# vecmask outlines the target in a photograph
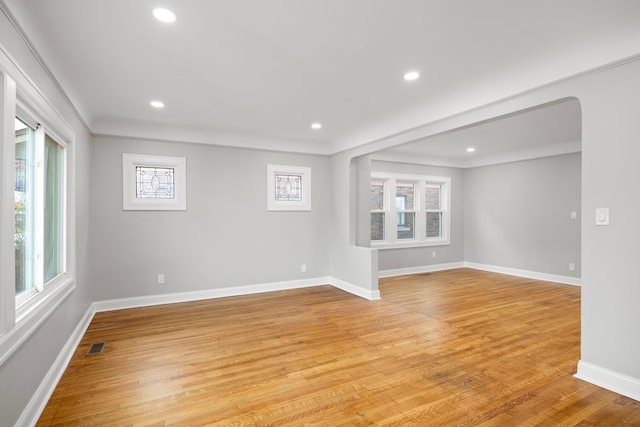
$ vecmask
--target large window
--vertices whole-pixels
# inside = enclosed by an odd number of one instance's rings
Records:
[[[450,240],[449,235],[450,177],[442,177],[407,175],[400,175],[384,173],[373,173],[370,187],[371,233],[372,247],[399,247],[449,244]]]
[[[57,141],[45,131],[44,127],[22,113],[15,118],[15,170],[14,203],[15,224],[14,232],[15,268],[15,286],[16,306],[20,307],[36,294],[44,290],[46,284],[65,271],[65,220],[64,209],[66,205],[65,176],[65,146]]]
[[[4,362],[74,289],[75,251],[73,154],[74,150],[74,131],[43,96],[0,50],[0,163],[2,167],[3,184],[0,188],[2,208],[0,212],[0,251],[3,255],[0,259],[2,280],[0,290],[0,363]]]

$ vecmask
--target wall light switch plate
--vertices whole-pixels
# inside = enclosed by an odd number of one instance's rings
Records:
[[[609,208],[596,208],[596,225],[602,226],[607,225],[609,225]]]

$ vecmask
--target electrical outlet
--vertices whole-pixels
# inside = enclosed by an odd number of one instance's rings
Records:
[[[165,278],[164,274],[158,274],[157,277],[157,283],[160,284],[164,284],[165,282]]]
[[[306,264],[301,264],[301,272],[304,273],[307,271],[307,267]]]
[[[432,251],[432,258],[436,258],[436,251]]]
[[[570,271],[574,271],[575,269],[575,264],[573,263],[569,263],[569,269]]]

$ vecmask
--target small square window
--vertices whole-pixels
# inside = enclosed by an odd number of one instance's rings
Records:
[[[141,199],[175,199],[174,180],[175,168],[165,168],[136,166],[136,198]]]
[[[268,164],[267,167],[267,210],[311,210],[311,168],[306,167],[275,165]]]
[[[292,175],[275,173],[275,200],[279,202],[300,202],[303,200],[302,187],[302,175]]]
[[[178,157],[166,157],[131,154],[124,153],[123,158],[123,210],[186,210],[186,159]]]

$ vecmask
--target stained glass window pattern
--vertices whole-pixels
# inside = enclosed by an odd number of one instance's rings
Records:
[[[281,174],[275,173],[275,201],[302,201],[302,175]]]
[[[174,172],[174,168],[166,168],[154,167],[136,166],[136,198],[143,199],[175,199]]]

